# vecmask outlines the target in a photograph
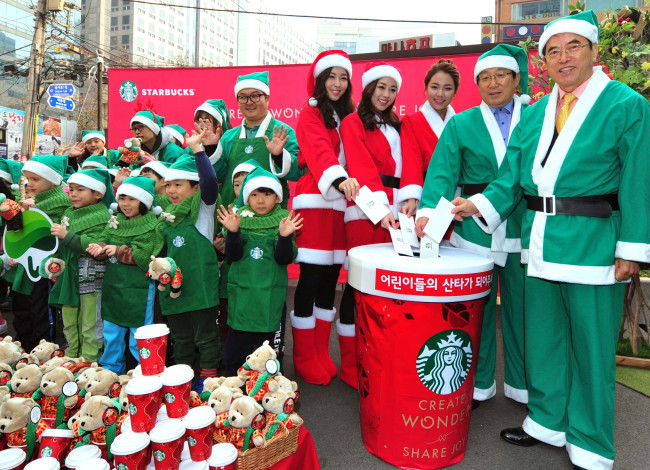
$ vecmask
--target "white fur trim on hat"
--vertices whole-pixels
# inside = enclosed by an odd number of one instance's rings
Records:
[[[234,88],[235,96],[237,96],[238,92],[242,90],[242,89],[251,88],[261,91],[267,95],[270,95],[270,87],[263,82],[259,80],[253,79],[245,79],[236,83]]]
[[[379,79],[383,77],[387,77],[391,78],[395,80],[397,85],[397,91],[399,92],[402,82],[402,78],[398,70],[394,67],[386,64],[384,64],[373,67],[365,72],[362,76],[362,84],[363,88],[374,81]]]
[[[165,127],[166,131],[171,135],[169,136],[176,139],[182,144],[183,144],[185,140],[182,134],[175,129],[170,127]]]
[[[215,118],[219,123],[221,126],[223,123],[223,118],[219,112],[213,107],[204,103],[201,105],[195,110],[194,115],[196,115],[199,111],[203,111],[209,114]]]
[[[84,143],[93,138],[97,138],[101,140],[106,144],[106,140],[105,136],[100,133],[88,133],[82,137],[82,142]]]
[[[267,176],[257,176],[259,177],[252,178],[247,182],[243,189],[243,199],[245,203],[248,203],[248,200],[250,193],[259,188],[268,188],[274,191],[278,197],[280,202],[282,202],[282,193],[283,195],[282,187],[278,180],[274,178]]]
[[[237,165],[233,171],[231,178],[234,182],[234,178],[237,173],[244,172],[249,173],[254,170],[258,166],[248,163],[242,163],[238,165]]]
[[[90,161],[86,160],[82,163],[81,168],[84,169],[90,169],[94,168],[106,170],[109,169],[104,165],[96,161]]]
[[[130,124],[132,127],[134,122],[137,122],[142,124],[149,128],[154,134],[158,135],[161,130],[160,126],[147,117],[140,115],[136,115],[131,119]]]
[[[477,61],[474,71],[474,81],[476,82],[479,74],[483,71],[490,68],[505,68],[513,71],[516,73],[520,72],[519,66],[515,58],[511,56],[501,55],[491,55]]]
[[[544,58],[544,53],[545,45],[552,36],[562,33],[573,33],[584,37],[594,43],[598,43],[598,28],[594,25],[584,20],[578,20],[570,18],[564,18],[566,19],[557,20],[549,24],[545,29],[540,38],[538,50],[539,50],[540,57]]]
[[[323,71],[331,67],[340,67],[344,69],[348,72],[349,78],[353,77],[352,76],[352,65],[350,60],[343,56],[338,54],[333,54],[322,57],[315,65],[313,74],[314,78],[318,77]]]
[[[136,185],[130,184],[121,184],[118,188],[116,193],[116,197],[123,195],[132,197],[138,200],[143,203],[146,207],[150,209],[153,203],[154,197],[152,194]]]
[[[140,173],[143,169],[148,168],[150,169],[159,175],[164,179],[169,168],[165,166],[165,165],[158,161],[151,161],[144,165],[143,165],[140,171]]]
[[[13,183],[13,179],[9,173],[2,170],[0,170],[0,177],[10,183]]]
[[[34,173],[42,177],[47,180],[56,185],[60,185],[63,179],[61,175],[51,168],[43,163],[31,160],[28,160],[24,165],[22,171],[25,172],[25,171]]]
[[[167,170],[164,180],[168,182],[176,180],[180,180],[199,181],[199,176],[198,172],[193,172],[171,168]]]
[[[106,185],[100,181],[86,174],[80,173],[73,173],[69,178],[67,182],[68,186],[72,183],[78,184],[92,190],[100,192],[103,196],[106,192]]]

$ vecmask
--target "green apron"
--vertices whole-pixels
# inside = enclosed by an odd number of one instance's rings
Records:
[[[188,215],[185,220],[175,227],[167,225],[163,230],[164,237],[167,248],[167,256],[173,258],[182,273],[183,279],[180,297],[173,299],[169,296],[170,288],[160,293],[159,298],[162,314],[169,315],[205,309],[219,305],[219,298],[218,283],[219,277],[217,256],[212,243],[196,229],[191,216]]]

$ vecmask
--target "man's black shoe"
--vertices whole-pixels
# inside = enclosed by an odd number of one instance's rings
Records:
[[[516,428],[508,428],[501,431],[500,436],[506,441],[512,444],[520,446],[529,447],[539,443],[540,441],[533,437],[529,435],[524,431],[522,427]]]
[[[481,401],[473,399],[472,400],[472,405],[471,409],[474,410],[475,410],[481,405]]]

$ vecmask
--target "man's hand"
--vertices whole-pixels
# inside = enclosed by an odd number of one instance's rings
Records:
[[[74,158],[78,158],[84,155],[86,148],[85,143],[81,142],[77,142],[74,146],[71,147],[69,151],[68,156]]]
[[[274,126],[272,140],[270,140],[265,134],[263,137],[267,148],[269,152],[272,156],[277,156],[282,155],[285,144],[287,143],[289,138],[288,133],[288,128],[281,126],[279,132],[277,126]]]
[[[421,217],[416,221],[415,228],[416,234],[419,238],[423,238],[424,236],[424,229],[426,226],[429,220],[429,218],[425,217]]]
[[[458,197],[451,201],[456,207],[452,209],[451,213],[455,214],[454,219],[458,221],[462,221],[464,217],[468,217],[476,214],[480,217],[481,216],[476,205],[472,202],[466,199]]]
[[[129,168],[120,168],[117,172],[117,173],[114,180],[113,186],[116,188],[120,186],[126,178],[130,175],[131,171]]]
[[[629,280],[633,276],[639,274],[640,267],[638,263],[633,261],[624,260],[620,258],[615,258],[615,276],[616,280],[620,282]]]

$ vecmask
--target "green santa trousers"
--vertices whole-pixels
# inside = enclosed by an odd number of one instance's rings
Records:
[[[216,376],[217,368],[221,358],[221,348],[217,323],[217,306],[205,309],[168,315],[166,317],[174,343],[174,351],[176,363],[193,366],[195,359],[195,350],[199,352],[199,364],[202,376]]]
[[[62,306],[63,332],[68,344],[65,354],[69,357],[84,357],[85,361],[94,362],[98,361],[100,356],[99,351],[103,345],[103,326],[100,315],[98,314],[101,310],[101,292],[93,292],[79,295],[80,303],[80,307],[66,306]]]
[[[565,445],[573,464],[585,468],[612,469],[614,454],[615,357],[623,305],[624,284],[597,286],[554,282],[526,276],[525,358],[529,398],[529,414],[523,425],[526,432],[541,441],[560,447]]]
[[[521,403],[527,403],[528,397],[525,374],[524,351],[524,281],[525,273],[520,261],[520,253],[509,253],[505,267],[494,266],[492,290],[485,303],[480,346],[473,399],[482,401],[492,398],[496,392],[495,375],[496,353],[496,305],[497,291],[500,290],[501,319],[503,336],[503,345],[505,369],[505,396]]]

